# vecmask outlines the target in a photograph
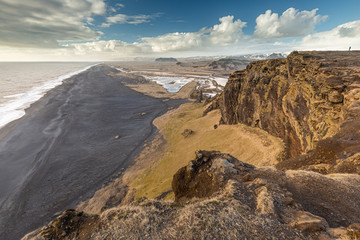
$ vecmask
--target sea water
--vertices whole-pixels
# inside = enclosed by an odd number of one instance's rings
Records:
[[[26,114],[24,110],[30,106],[30,104],[38,100],[49,90],[61,84],[66,79],[90,68],[94,63],[73,63],[40,62],[32,63],[24,62],[0,62],[0,128],[4,126],[8,123],[21,117]]]

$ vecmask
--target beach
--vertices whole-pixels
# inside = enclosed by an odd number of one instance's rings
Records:
[[[43,97],[28,108],[24,117],[10,123],[0,130],[0,239],[19,239],[26,233],[39,227],[50,220],[57,214],[67,208],[75,208],[80,201],[88,198],[114,175],[119,173],[130,164],[132,159],[142,148],[144,141],[152,137],[157,130],[152,124],[152,120],[169,109],[177,106],[185,100],[179,99],[164,99],[150,97],[126,87],[123,83],[135,84],[137,80],[129,78],[122,78],[113,74],[117,70],[105,65],[97,65],[84,72],[65,80],[63,84],[51,90]]]

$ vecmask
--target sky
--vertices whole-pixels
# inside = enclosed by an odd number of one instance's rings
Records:
[[[205,56],[225,56],[279,52],[288,53],[294,50],[346,50],[350,47],[360,50],[360,0],[281,0],[277,1],[261,0],[244,1],[240,0],[223,0],[219,1],[189,0],[176,1],[160,0],[0,0],[0,61],[111,61],[133,59],[140,57],[182,57]]]

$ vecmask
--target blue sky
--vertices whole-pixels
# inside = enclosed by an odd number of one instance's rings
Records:
[[[231,15],[238,19],[247,22],[247,27],[243,29],[245,34],[253,34],[256,23],[255,20],[259,15],[269,9],[277,13],[282,13],[290,7],[301,10],[311,10],[317,8],[320,15],[329,15],[326,21],[316,26],[316,30],[321,31],[329,30],[343,23],[360,19],[360,0],[343,1],[325,0],[288,0],[274,1],[264,0],[244,1],[234,0],[212,1],[186,0],[180,1],[158,0],[153,1],[145,0],[125,0],[121,1],[115,0],[106,1],[109,5],[114,6],[118,3],[122,3],[125,7],[118,10],[118,12],[130,15],[137,15],[141,14],[152,15],[160,14],[160,16],[153,19],[150,23],[134,25],[127,25],[119,24],[107,29],[98,28],[105,33],[102,39],[109,40],[120,37],[122,40],[130,42],[138,40],[139,37],[151,37],[172,32],[192,32],[197,31],[203,27],[209,27],[218,23],[218,19],[224,16]]]
[[[333,1],[317,0],[244,1],[234,0],[212,1],[187,0],[177,1],[159,0],[155,1],[145,0],[73,0],[69,1],[57,0],[0,0],[0,61],[33,60],[114,60],[138,57],[177,56],[177,57],[223,55],[235,55],[256,53],[289,52],[293,50],[346,50],[350,45],[354,49],[360,49],[360,0]]]

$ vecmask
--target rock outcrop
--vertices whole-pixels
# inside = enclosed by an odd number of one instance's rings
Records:
[[[298,170],[291,170],[284,172],[271,167],[257,167],[240,161],[230,155],[212,151],[197,151],[195,160],[190,161],[189,165],[179,170],[174,176],[172,185],[175,194],[176,202],[168,202],[144,199],[140,201],[106,210],[98,216],[88,215],[71,210],[66,212],[46,226],[28,235],[23,239],[90,239],[128,239],[310,239],[349,239],[359,233],[360,211],[358,205],[360,201],[360,175],[338,174],[327,176],[313,172]]]
[[[27,234],[23,239],[35,239],[48,240],[52,239],[56,240],[65,239],[72,239],[85,240],[90,239],[93,232],[99,229],[99,217],[96,215],[89,215],[82,212],[75,211],[74,209],[68,209],[55,219],[47,225],[36,231],[32,233]]]
[[[360,162],[357,154],[360,150],[360,52],[355,50],[354,52],[293,52],[285,59],[275,59],[253,62],[244,70],[231,74],[220,100],[219,105],[222,115],[221,123],[230,124],[242,123],[247,125],[261,128],[273,135],[282,138],[286,146],[287,160],[278,166],[283,169],[309,169],[324,173],[339,172],[360,173]],[[301,156],[294,160],[293,158]]]

